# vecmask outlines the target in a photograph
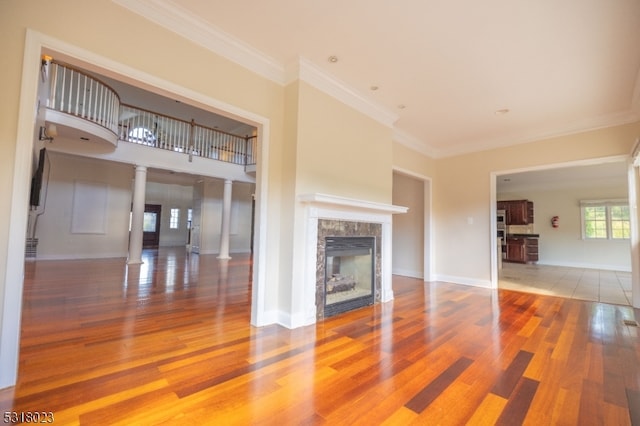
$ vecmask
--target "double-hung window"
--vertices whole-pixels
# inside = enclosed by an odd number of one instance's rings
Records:
[[[583,239],[609,239],[614,240],[630,238],[630,225],[629,206],[627,200],[591,200],[589,201],[581,201],[582,227],[582,235]]]
[[[171,208],[170,221],[170,229],[178,229],[179,220],[179,216],[180,210],[177,208]]]

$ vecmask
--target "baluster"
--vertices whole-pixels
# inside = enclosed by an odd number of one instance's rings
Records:
[[[86,115],[88,117],[90,117],[92,113],[92,101],[94,94],[93,84],[94,82],[91,78],[89,81],[89,88],[88,93],[89,91],[89,96],[87,101],[87,105],[86,110],[87,108]]]
[[[81,86],[80,88],[81,80],[81,74],[77,74],[79,75],[76,78],[76,91],[75,112],[75,116],[79,116],[80,109],[79,111],[80,104],[80,94]]]
[[[99,108],[99,112],[97,117],[97,121],[100,125],[104,126],[105,124],[105,90],[106,90],[105,86],[101,85],[100,101]]]
[[[60,106],[59,110],[64,112],[64,106],[65,96],[64,96],[66,89],[66,73],[67,69],[63,67],[62,80],[62,89],[60,95]]]
[[[50,76],[49,84],[50,84],[49,92],[48,107],[55,109],[56,99],[56,93],[58,73],[58,64],[52,64],[52,73]]]
[[[83,90],[82,109],[82,117],[86,117],[86,112],[85,114],[86,108],[86,103],[87,83],[87,77],[85,74],[84,76]]]

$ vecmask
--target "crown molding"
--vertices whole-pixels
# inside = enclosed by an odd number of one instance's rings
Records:
[[[405,146],[410,149],[431,158],[437,158],[441,156],[439,152],[432,148],[422,141],[415,137],[397,128],[394,128],[393,133],[393,141]]]
[[[326,73],[309,60],[303,57],[299,57],[297,62],[293,63],[287,68],[286,80],[289,84],[297,79],[305,82],[323,92],[344,103],[386,126],[392,127],[399,117],[387,109],[367,99],[344,83]]]
[[[269,80],[284,86],[296,79],[300,79],[390,128],[399,117],[381,106],[368,100],[344,83],[330,76],[306,59],[301,58],[294,64],[286,69],[282,64],[247,44],[242,42],[213,25],[204,21],[198,16],[190,13],[169,1],[157,0],[111,0],[115,3],[231,61],[240,65]]]
[[[170,2],[158,0],[111,0],[115,3],[171,31],[233,62],[246,68],[271,81],[284,85],[284,68],[277,61],[245,43],[242,42],[211,24],[206,22],[196,15],[190,13]]]
[[[468,144],[464,144],[452,149],[439,152],[436,158],[441,158],[450,157],[501,148],[560,137],[593,131],[601,129],[629,124],[640,121],[640,113],[630,110],[600,116],[585,120],[579,120],[561,127],[535,132],[509,136],[498,139],[475,140]]]

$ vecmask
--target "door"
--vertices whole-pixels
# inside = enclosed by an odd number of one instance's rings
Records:
[[[161,205],[145,204],[144,220],[143,225],[143,248],[157,248],[159,245],[160,232],[161,214]]]

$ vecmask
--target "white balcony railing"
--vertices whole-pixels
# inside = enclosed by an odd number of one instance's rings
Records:
[[[46,103],[47,108],[88,120],[109,130],[121,141],[138,144],[241,165],[256,165],[256,136],[239,136],[191,122],[182,120],[121,103],[118,94],[106,84],[84,72],[52,60],[49,77],[49,93]]]
[[[255,164],[255,137],[245,137],[228,133],[197,124],[193,121],[189,122],[131,106],[122,104],[119,125],[119,140],[173,151],[227,162],[242,165],[248,165]]]
[[[83,72],[52,61],[50,65],[49,93],[46,106],[50,109],[72,115],[95,123],[117,134],[120,103],[119,95],[106,84]]]

